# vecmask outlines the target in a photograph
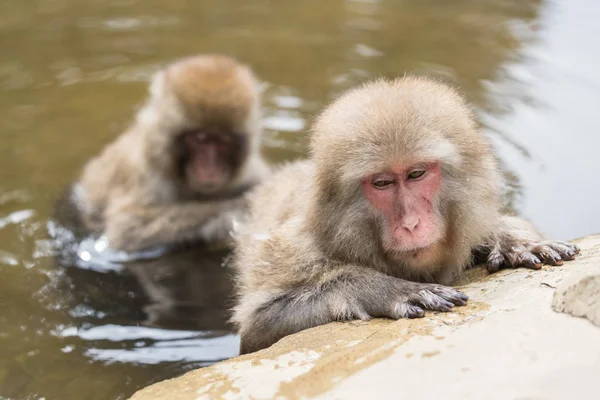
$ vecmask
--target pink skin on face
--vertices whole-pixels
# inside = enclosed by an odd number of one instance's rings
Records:
[[[368,201],[383,214],[387,227],[387,237],[384,244],[391,251],[412,251],[426,248],[441,239],[442,231],[433,209],[433,200],[440,187],[441,177],[439,162],[434,162],[394,168],[389,170],[366,177],[362,180],[363,193]]]
[[[219,184],[227,178],[227,166],[225,162],[227,158],[229,150],[229,143],[201,133],[197,134],[188,134],[184,139],[186,145],[190,153],[191,158],[188,168],[188,173],[193,180],[200,184]]]

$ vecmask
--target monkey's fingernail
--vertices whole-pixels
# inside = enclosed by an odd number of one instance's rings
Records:
[[[501,265],[499,264],[494,264],[488,263],[487,265],[487,269],[489,273],[493,273],[498,271],[499,270]]]
[[[498,271],[501,267],[504,262],[504,258],[501,254],[497,253],[493,253],[489,255],[486,263],[487,265],[488,272],[493,273]]]
[[[462,293],[456,293],[450,298],[448,299],[456,306],[464,306],[466,303],[468,299],[468,296]]]
[[[535,268],[533,269],[541,269],[542,267],[542,263],[535,263],[533,267]]]
[[[554,265],[561,266],[559,265],[563,265],[563,263],[564,263],[562,259],[555,259],[554,261]]]
[[[408,318],[420,318],[424,316],[424,310],[418,307],[412,307],[408,314]]]
[[[443,304],[442,305],[449,308],[453,308],[454,306],[454,304],[452,302],[445,300]]]

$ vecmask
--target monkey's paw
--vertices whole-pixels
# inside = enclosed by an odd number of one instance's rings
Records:
[[[455,306],[461,306],[465,305],[468,299],[467,295],[453,288],[435,284],[416,284],[405,298],[395,304],[395,318],[416,318],[423,317],[424,313],[424,309],[435,311],[449,312]]]
[[[555,265],[553,266],[562,265],[564,261],[573,260],[580,250],[578,246],[567,242],[550,240],[535,242],[537,241],[520,241],[508,239],[499,242],[493,247],[487,259],[487,268],[489,272],[495,272],[501,269],[508,268],[517,268],[521,267],[533,269],[540,269],[542,264]]]

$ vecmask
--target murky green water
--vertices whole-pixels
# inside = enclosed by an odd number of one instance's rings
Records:
[[[357,83],[380,75],[393,76],[409,71],[438,75],[458,82],[477,105],[483,122],[513,180],[516,207],[549,234],[567,239],[600,231],[600,163],[597,154],[600,143],[600,125],[597,108],[600,102],[600,24],[596,23],[600,2],[577,0],[566,2],[510,0],[328,0],[281,1],[83,0],[5,0],[0,3],[0,293],[0,399],[123,399],[142,386],[236,354],[238,339],[228,333],[223,317],[229,287],[217,256],[199,256],[201,266],[177,258],[136,265],[126,275],[56,267],[45,233],[54,199],[87,159],[125,127],[135,108],[144,98],[146,81],[155,69],[174,58],[200,52],[225,52],[252,65],[265,83],[265,154],[274,162],[303,156],[306,146],[306,130],[317,111],[336,94]]]

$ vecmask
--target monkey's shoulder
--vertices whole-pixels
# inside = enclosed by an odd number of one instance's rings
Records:
[[[251,214],[253,217],[254,225],[271,229],[276,229],[294,217],[305,215],[312,193],[311,177],[314,173],[314,166],[312,162],[303,160],[284,164],[277,167],[269,178],[255,188],[249,196]]]
[[[282,179],[294,178],[297,179],[296,183],[309,179],[313,176],[315,170],[315,166],[313,161],[308,159],[303,159],[295,161],[283,163],[276,168],[273,173],[275,177]]]
[[[302,161],[289,162],[276,167],[270,178],[260,185],[261,191],[270,193],[274,198],[276,193],[278,198],[286,198],[285,202],[289,201],[293,198],[305,199],[311,191],[311,179],[314,173],[314,164],[308,160],[300,160]]]

